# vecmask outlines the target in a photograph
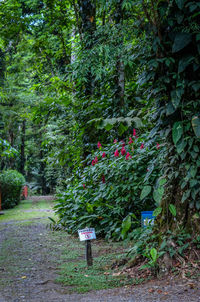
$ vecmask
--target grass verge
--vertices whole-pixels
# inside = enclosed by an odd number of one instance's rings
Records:
[[[50,216],[54,218],[55,218],[54,213],[52,213],[53,203],[53,201],[48,201],[42,200],[39,202],[34,202],[31,200],[23,200],[15,208],[6,210],[3,211],[4,215],[0,215],[0,222],[19,221],[28,220],[38,218],[38,219],[43,218],[47,218]]]
[[[71,243],[66,252],[63,252],[60,263],[60,267],[59,276],[56,281],[63,284],[68,287],[69,292],[85,293],[94,290],[99,290],[112,288],[124,286],[132,284],[138,284],[144,281],[144,279],[134,279],[127,277],[127,274],[122,274],[117,270],[112,270],[112,264],[118,259],[119,262],[124,257],[126,253],[126,247],[122,247],[122,243],[110,243],[103,241],[93,241],[93,247],[92,247],[94,254],[93,263],[93,267],[87,267],[84,257],[85,250],[84,243],[75,243],[74,238]]]

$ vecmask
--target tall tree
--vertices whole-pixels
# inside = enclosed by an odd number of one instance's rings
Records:
[[[185,227],[189,229],[199,229],[200,191],[200,163],[199,159],[200,141],[200,119],[199,115],[200,105],[199,101],[200,93],[200,24],[199,13],[200,1],[193,2],[187,1],[176,1],[172,2],[164,1],[156,1],[153,3],[147,1],[143,1],[143,8],[152,33],[146,31],[146,39],[149,43],[149,48],[145,49],[152,52],[146,57],[147,71],[146,75],[151,83],[151,96],[155,97],[156,122],[160,135],[165,137],[166,144],[165,145],[164,161],[162,170],[166,183],[163,188],[158,188],[159,197],[158,201],[163,210],[158,220],[160,227],[164,229],[178,227]]]

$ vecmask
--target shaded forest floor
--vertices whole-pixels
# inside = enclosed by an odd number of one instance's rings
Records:
[[[84,245],[78,238],[70,236],[64,232],[60,231],[54,232],[50,230],[48,226],[49,222],[48,217],[54,215],[52,210],[53,202],[51,197],[34,197],[27,201],[23,201],[21,205],[14,209],[5,212],[5,215],[0,216],[0,302],[51,302],[55,301],[64,302],[68,301],[73,302],[83,301],[103,302],[138,301],[142,302],[149,301],[153,302],[160,301],[192,301],[196,302],[200,301],[200,288],[197,280],[181,280],[168,277],[163,280],[151,280],[141,285],[142,279],[129,278],[126,276],[119,275],[117,271],[110,270],[113,259],[119,258],[127,251],[128,246],[123,246],[122,243],[107,243],[102,240],[97,240],[92,242],[94,261],[94,265],[92,269],[87,269],[84,257]]]

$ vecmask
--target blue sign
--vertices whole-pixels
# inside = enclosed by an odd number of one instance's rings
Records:
[[[142,227],[146,227],[154,224],[155,215],[154,217],[153,215],[153,211],[145,211],[141,212],[141,221]]]

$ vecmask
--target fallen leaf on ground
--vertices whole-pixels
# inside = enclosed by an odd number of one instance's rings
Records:
[[[149,293],[153,293],[155,290],[152,288],[151,287],[148,291]]]
[[[112,276],[120,276],[121,272],[117,272],[119,273],[113,273]]]
[[[195,284],[192,283],[188,283],[188,286],[192,289],[196,288],[195,287]]]
[[[27,278],[27,276],[23,276],[20,278],[25,279]]]

